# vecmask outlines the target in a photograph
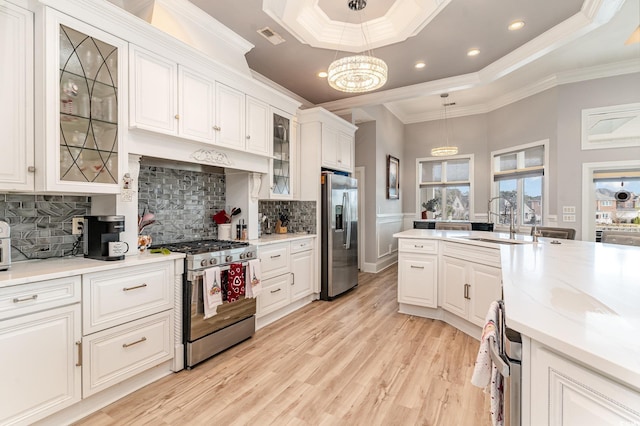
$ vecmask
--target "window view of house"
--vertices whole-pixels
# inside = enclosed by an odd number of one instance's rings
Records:
[[[421,210],[426,211],[428,219],[441,220],[470,220],[470,213],[471,209],[470,202],[472,158],[468,157],[462,158],[450,158],[446,160],[427,160],[419,161],[420,197]]]
[[[640,232],[640,177],[634,178],[625,178],[621,177],[616,180],[609,178],[599,178],[597,173],[594,180],[595,188],[596,215],[595,213],[597,241],[602,231],[606,230],[629,231],[636,231]],[[627,200],[620,200],[625,197]],[[622,193],[623,197],[618,196]]]

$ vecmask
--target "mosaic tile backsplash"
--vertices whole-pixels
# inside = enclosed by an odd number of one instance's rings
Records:
[[[181,170],[152,166],[141,166],[138,182],[138,208],[140,216],[146,211],[154,214],[156,222],[144,229],[143,234],[151,235],[154,245],[182,241],[217,238],[217,227],[212,219],[212,215],[225,207],[225,174]]]
[[[0,219],[10,224],[12,250],[11,255],[12,262],[30,259],[41,259],[53,257],[59,257],[74,254],[82,254],[82,247],[77,236],[71,234],[73,217],[90,215],[91,200],[89,196],[50,195],[0,194]],[[77,249],[74,253],[74,246],[78,242]]]
[[[259,216],[261,219],[263,215],[267,216],[269,225],[268,232],[274,232],[276,222],[279,218],[281,213],[287,214],[290,222],[286,230],[291,233],[300,232],[317,233],[316,226],[316,202],[312,201],[259,201]],[[265,233],[267,230],[265,226],[261,226],[261,232]]]

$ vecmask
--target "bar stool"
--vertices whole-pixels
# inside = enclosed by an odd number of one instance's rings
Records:
[[[640,232],[609,231],[602,231],[601,243],[606,243],[623,245],[636,246],[640,246]]]
[[[441,222],[436,222],[435,225],[435,229],[438,230],[467,230],[471,231],[472,229],[471,223],[463,223]]]
[[[576,232],[575,229],[570,228],[548,227],[537,227],[537,231],[541,232],[541,236],[544,237],[563,239],[574,240]],[[531,227],[531,235],[533,236],[534,231],[535,227]]]

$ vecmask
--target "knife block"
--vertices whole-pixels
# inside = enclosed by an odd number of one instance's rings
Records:
[[[287,232],[287,228],[286,226],[282,226],[282,222],[279,220],[277,220],[275,227],[275,233],[280,234],[286,234]]]

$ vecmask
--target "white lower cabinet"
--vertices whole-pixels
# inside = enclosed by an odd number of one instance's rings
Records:
[[[598,372],[584,367],[569,359],[559,355],[536,342],[532,342],[531,355],[531,408],[531,425],[568,426],[599,425],[640,425],[640,397],[638,393],[602,375]]]
[[[82,276],[85,293],[83,299],[83,379],[82,383],[83,397],[87,397],[129,378],[147,369],[173,358],[174,329],[173,324],[174,290],[175,265],[170,261],[86,274]]]
[[[83,339],[83,363],[85,367],[83,373],[83,396],[87,397],[108,387],[120,382],[173,357],[173,319],[171,311],[166,311],[93,334]]]
[[[398,302],[418,306],[433,308],[437,308],[438,250],[437,241],[419,240],[400,240],[399,245],[398,268],[398,275],[399,283],[403,284],[398,286]]]
[[[271,314],[269,321],[277,319],[278,315],[283,316],[303,305],[295,305],[303,301],[314,293],[316,275],[315,238],[310,238],[259,246],[258,255],[261,260],[263,291],[257,298],[256,318],[260,319]],[[264,321],[258,324],[266,325]]]
[[[0,324],[0,424],[6,425],[21,424],[30,424],[81,400],[81,371],[79,355],[81,334],[80,295],[80,280],[73,278],[47,281],[0,289],[0,300],[9,302],[14,309],[10,309],[5,305],[3,319]],[[49,284],[52,291],[46,291]]]

